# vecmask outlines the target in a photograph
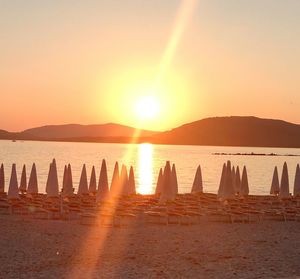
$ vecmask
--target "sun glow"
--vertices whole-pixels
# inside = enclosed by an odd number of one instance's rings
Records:
[[[135,107],[136,113],[139,118],[146,119],[152,119],[158,116],[160,108],[160,105],[158,100],[153,96],[141,96],[137,101]]]
[[[188,24],[191,19],[198,0],[182,0],[177,13],[173,27],[170,33],[170,37],[161,54],[158,61],[152,59],[147,56],[139,56],[124,63],[124,61],[116,66],[113,66],[106,74],[106,79],[102,75],[99,79],[100,86],[96,86],[95,96],[99,96],[99,92],[108,92],[99,98],[101,104],[105,103],[104,109],[101,113],[105,115],[110,115],[111,121],[143,129],[157,131],[161,131],[175,127],[186,120],[181,117],[187,114],[189,100],[186,96],[192,92],[194,88],[189,79],[187,70],[180,67],[178,63],[173,63],[176,53],[178,47]],[[100,83],[104,79],[105,83]]]

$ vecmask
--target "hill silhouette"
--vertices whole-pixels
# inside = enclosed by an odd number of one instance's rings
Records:
[[[17,139],[28,140],[32,139],[37,140],[39,139],[36,137],[32,137],[32,136],[22,132],[23,133],[13,132],[9,132],[5,130],[0,130],[0,139],[9,140],[15,140]]]
[[[107,123],[109,124],[91,125],[68,124],[64,125],[49,125],[25,130],[23,133],[36,137],[40,138],[55,139],[63,139],[74,138],[72,139],[81,138],[97,138],[124,137],[129,138],[139,134],[139,137],[148,137],[154,135],[156,132],[144,130],[141,130],[126,126],[112,123]]]
[[[231,117],[216,117],[204,119],[183,125],[169,131],[161,132],[156,132],[144,130],[140,130],[126,126],[112,123],[100,125],[81,125],[77,124],[59,125],[51,125],[29,129],[19,133],[11,133],[0,129],[0,139],[40,140],[63,141],[90,142],[125,143],[138,143],[147,142],[157,144],[198,145],[237,146],[268,147],[287,147],[300,148],[300,125],[295,124],[280,120],[264,119],[250,116],[250,117],[233,116]]]
[[[203,145],[230,146],[274,147],[300,147],[300,125],[290,123],[280,120],[265,119],[254,117],[243,117],[233,116],[231,117],[220,117],[208,118],[183,125],[170,131],[164,132],[153,136],[153,143],[170,144]]]

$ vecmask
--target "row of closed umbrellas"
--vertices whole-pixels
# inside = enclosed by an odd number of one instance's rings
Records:
[[[98,200],[104,199],[109,195],[113,196],[124,195],[131,195],[136,193],[135,179],[133,167],[130,167],[129,174],[125,165],[122,165],[120,172],[118,162],[115,163],[111,184],[109,188],[107,172],[106,162],[103,158],[97,187],[95,167],[93,165],[89,183],[87,176],[86,166],[83,164],[77,194],[81,195],[91,193],[96,194]],[[239,166],[235,168],[229,160],[223,167],[218,192],[218,197],[225,200],[240,196],[246,197],[249,193],[249,188],[247,170],[245,165],[241,176]],[[178,192],[178,183],[176,169],[175,165],[167,161],[164,167],[160,169],[156,186],[155,193],[160,195],[160,201],[165,202],[170,200],[174,200]],[[8,198],[19,198],[19,193],[38,194],[38,186],[36,164],[32,164],[29,180],[27,185],[26,168],[24,164],[19,186],[16,171],[16,165],[13,163],[8,192]],[[275,168],[271,185],[270,194],[274,195],[278,195],[283,198],[290,197],[288,171],[287,164],[284,163],[280,183],[279,180],[277,165]],[[46,193],[48,197],[59,197],[59,186],[56,163],[54,158],[50,165],[46,186]],[[67,197],[74,195],[71,165],[69,163],[64,169],[61,195]],[[199,193],[203,192],[203,182],[200,164],[197,168],[191,191],[193,193]],[[300,195],[300,167],[297,165],[293,192],[294,196]],[[0,170],[0,192],[4,192],[4,167],[2,163]]]
[[[249,195],[249,187],[247,169],[244,165],[241,176],[239,165],[235,168],[229,160],[228,162],[223,164],[221,177],[218,192],[218,196],[221,200],[232,199],[238,196],[245,197]],[[178,185],[175,164],[171,166],[169,161],[167,161],[164,169],[160,169],[155,193],[160,195],[160,201],[164,202],[170,200],[174,200],[176,195],[178,192]],[[275,167],[270,191],[270,195],[278,195],[282,198],[290,198],[289,179],[287,163],[285,162],[283,167],[281,179],[279,184],[278,170],[277,166]],[[197,168],[191,191],[193,193],[203,193],[203,184],[201,168],[200,164]],[[294,197],[300,195],[300,168],[298,163],[296,170],[293,193]]]
[[[244,197],[249,195],[249,188],[247,170],[245,165],[243,168],[242,177],[240,177],[239,165],[235,170],[235,166],[231,167],[231,163],[229,160],[226,165],[224,162],[218,193],[218,197],[225,200],[233,198],[238,195]],[[278,170],[277,166],[275,167],[272,180],[270,191],[270,195],[277,195],[282,198],[288,198],[291,196],[289,186],[289,180],[288,167],[286,161],[283,166],[281,178],[280,183],[279,181]],[[296,172],[294,182],[293,195],[296,196],[300,195],[300,168],[298,163],[296,168]]]
[[[89,183],[88,181],[86,167],[87,166],[83,165],[80,178],[77,194],[81,195],[93,193],[97,195],[97,201],[106,198],[110,194],[114,196],[121,195],[130,195],[136,193],[135,180],[133,168],[131,166],[128,174],[126,165],[122,165],[120,173],[119,170],[119,165],[117,161],[114,168],[114,170],[111,185],[109,189],[106,162],[103,158],[99,178],[98,187],[97,185],[95,168],[93,165]],[[22,171],[20,183],[19,186],[16,170],[16,164],[13,164],[9,184],[7,195],[9,199],[19,199],[19,192],[33,195],[39,193],[36,167],[35,162],[32,166],[29,178],[28,185],[27,182],[26,168],[24,164]],[[60,194],[56,162],[54,158],[50,165],[46,185],[46,191],[47,197],[58,197]],[[69,197],[74,195],[73,183],[71,166],[69,163],[64,169],[61,193],[62,197]],[[3,163],[0,168],[0,193],[3,193],[5,189],[4,168]]]
[[[279,183],[278,167],[277,169],[277,165],[274,170],[272,181],[270,192],[270,194],[274,195],[278,195],[283,198],[290,197],[289,180],[288,167],[286,161],[283,166],[281,178]],[[300,169],[299,164],[297,164],[294,182],[293,193],[294,197],[300,195]]]

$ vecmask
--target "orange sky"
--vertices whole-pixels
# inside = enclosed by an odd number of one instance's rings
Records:
[[[14,131],[47,124],[79,123],[86,124],[113,122],[154,130],[164,130],[209,116],[236,115],[252,115],[271,118],[278,118],[300,123],[300,85],[299,81],[300,63],[300,1],[273,1],[269,0],[237,1],[157,0],[91,1],[49,1],[1,1],[0,8],[0,97],[2,106],[0,114],[0,129]],[[142,117],[141,112],[148,108],[135,109],[144,96],[152,96],[160,107],[150,118]]]

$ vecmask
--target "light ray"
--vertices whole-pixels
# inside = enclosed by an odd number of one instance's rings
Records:
[[[163,56],[159,69],[156,82],[156,87],[158,87],[162,80],[165,74],[168,70],[173,59],[180,41],[187,26],[189,21],[191,18],[195,9],[198,0],[183,0],[180,5],[176,18],[174,26],[172,33],[165,50]]]
[[[155,81],[153,86],[154,90],[160,87],[161,82],[169,68],[177,49],[179,43],[190,18],[198,0],[182,0],[180,5],[178,11],[171,36],[163,55]],[[82,245],[79,257],[79,259],[85,258],[87,256],[96,258],[91,263],[85,277],[87,278],[91,278],[96,266],[99,262],[103,248],[105,248],[106,237],[110,229],[104,230],[102,234],[98,234],[99,227],[93,227],[90,231]],[[147,164],[144,162],[142,173],[139,174],[144,176],[141,181],[146,184],[145,191],[148,191],[149,183],[152,182],[152,177],[149,177],[149,173],[152,176],[152,161],[150,166],[150,160],[152,160],[152,150],[149,151],[148,145],[143,152],[145,154],[139,158],[142,160],[147,160]],[[118,199],[111,199],[110,214],[113,216],[118,205]],[[140,130],[136,129],[132,139],[131,143],[137,143],[140,135]],[[127,155],[130,158],[134,148],[132,144],[128,144],[128,152],[124,158],[126,162]],[[68,278],[72,278],[76,277],[76,270],[71,270]],[[91,249],[89,247],[89,243],[94,241]],[[102,218],[98,214],[97,219]],[[140,189],[142,193],[145,190]]]

